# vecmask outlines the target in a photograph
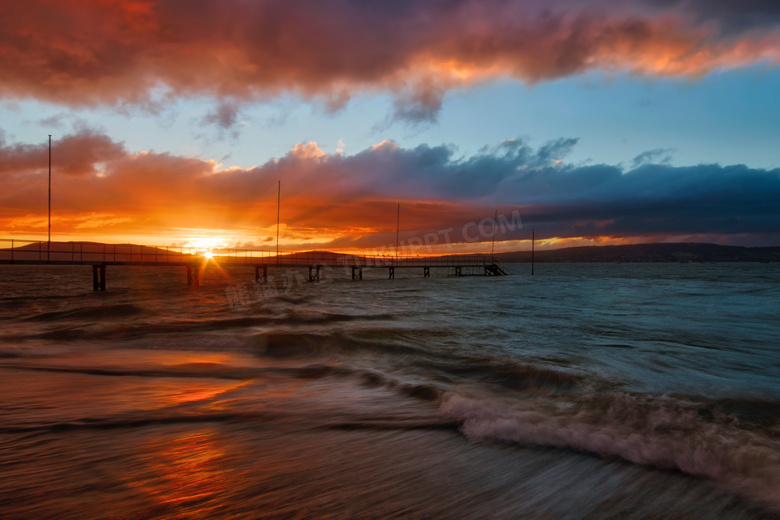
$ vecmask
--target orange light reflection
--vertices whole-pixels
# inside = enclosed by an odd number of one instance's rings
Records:
[[[147,446],[148,451],[143,455],[143,459],[148,465],[143,477],[128,484],[142,492],[158,505],[174,508],[184,517],[207,517],[216,512],[212,510],[213,504],[220,502],[214,498],[227,493],[232,489],[233,477],[229,458],[220,443],[216,432],[210,429],[204,429],[198,432],[184,434],[160,440]]]

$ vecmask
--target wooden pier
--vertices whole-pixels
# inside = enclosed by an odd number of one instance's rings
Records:
[[[389,279],[394,279],[397,268],[418,270],[424,278],[430,277],[431,268],[447,268],[453,276],[479,275],[486,276],[503,276],[510,273],[491,255],[479,254],[450,255],[434,257],[385,257],[361,255],[351,255],[317,251],[281,253],[277,255],[274,251],[233,249],[216,249],[207,252],[181,247],[162,247],[125,244],[102,244],[87,242],[52,242],[11,239],[0,239],[0,264],[29,265],[88,265],[92,267],[93,290],[106,291],[108,266],[185,267],[187,285],[198,286],[201,272],[210,261],[219,266],[252,266],[255,270],[255,280],[260,283],[268,282],[268,268],[308,268],[307,281],[318,282],[324,267],[342,267],[351,274],[352,280],[363,280],[363,269],[387,269]]]

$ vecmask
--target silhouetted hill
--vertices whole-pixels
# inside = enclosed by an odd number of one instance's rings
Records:
[[[656,243],[613,246],[596,246],[576,247],[553,250],[535,251],[535,262],[768,262],[780,262],[780,247],[751,247],[725,246],[703,243]],[[531,251],[504,253],[496,255],[504,263],[522,262],[531,262]]]
[[[597,246],[575,247],[550,250],[536,250],[535,262],[569,262],[573,263],[608,262],[780,262],[780,247],[753,247],[725,246],[703,243],[656,243],[613,246]],[[105,244],[94,242],[52,242],[51,260],[59,261],[78,260],[140,261],[177,260],[192,255],[186,248],[173,247],[168,248],[127,244]],[[353,255],[325,251],[281,252],[279,261],[305,263],[311,258],[313,263],[336,263]],[[35,260],[46,254],[46,242],[30,242],[18,241],[25,244],[14,248],[14,259],[19,260]],[[518,251],[496,254],[495,257],[503,263],[531,262],[531,251]],[[9,259],[11,254],[10,249],[0,247],[0,260]],[[456,259],[462,256],[449,254],[437,257],[444,260]],[[242,249],[229,250],[240,257]],[[388,256],[386,260],[391,261],[393,256]]]

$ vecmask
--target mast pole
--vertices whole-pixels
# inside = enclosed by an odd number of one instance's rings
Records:
[[[495,239],[497,232],[497,211],[496,209],[495,214],[493,226],[493,233],[491,251],[491,261],[494,265],[495,264],[494,253]]]
[[[51,241],[51,138],[51,134],[48,135],[49,140],[48,147],[48,232],[47,255],[47,261],[51,260],[50,259]]]
[[[399,203],[397,208],[397,218],[396,249],[395,253],[396,259],[397,260],[398,259],[399,237],[400,215],[400,203]]]
[[[276,263],[279,264],[279,238],[280,216],[280,202],[281,186],[281,182],[279,179],[278,184],[277,212],[276,241]]]

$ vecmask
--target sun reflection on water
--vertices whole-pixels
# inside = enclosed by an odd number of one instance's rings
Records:
[[[173,508],[184,517],[208,517],[219,497],[223,497],[230,491],[233,478],[231,469],[230,458],[222,446],[216,431],[208,428],[160,439],[155,443],[147,445],[142,459],[146,466],[143,476],[130,483],[130,486],[141,492],[159,506]]]

